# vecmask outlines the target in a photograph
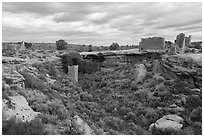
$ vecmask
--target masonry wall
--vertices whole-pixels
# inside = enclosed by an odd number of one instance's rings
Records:
[[[164,49],[165,43],[165,39],[160,37],[154,37],[152,38],[142,38],[140,43],[139,44],[139,49],[142,50],[160,50]]]
[[[176,39],[176,43],[174,44],[177,44],[181,49],[183,47],[185,40],[185,34],[183,33],[179,33],[181,34],[177,35]]]
[[[78,82],[78,65],[74,65],[76,66],[68,66],[68,75],[72,77],[72,79]]]
[[[188,36],[190,37],[185,37],[185,45],[188,46],[191,44],[191,35]]]

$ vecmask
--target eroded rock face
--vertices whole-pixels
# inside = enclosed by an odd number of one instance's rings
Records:
[[[5,81],[2,81],[2,89],[7,90],[11,89],[9,88],[11,87],[7,84],[6,83]]]
[[[197,69],[202,68],[202,54],[192,54],[188,53],[190,54],[181,54],[169,56],[165,56],[167,57],[163,58],[163,62],[167,65],[168,65],[172,67],[174,66],[175,70],[180,68],[181,69],[184,68],[186,68],[187,71],[187,67],[189,69],[193,69],[193,68]],[[177,66],[178,68],[175,67]],[[172,66],[170,65],[174,65]],[[183,67],[181,68],[179,67]],[[196,71],[195,69],[194,71]]]
[[[3,67],[3,80],[7,83],[5,84],[14,85],[18,85],[23,88],[25,87],[24,84],[24,80],[25,80],[23,76],[16,71],[15,68]]]
[[[74,122],[79,130],[85,135],[94,135],[95,134],[93,130],[89,127],[87,123],[83,121],[80,117],[76,115],[75,117],[74,115]]]
[[[200,89],[202,86],[202,54],[192,54],[188,53],[190,54],[181,54],[169,56],[163,57],[162,62],[163,62],[163,66],[169,70],[175,73],[179,76],[184,77],[188,77],[189,81],[193,81],[193,85],[196,86],[194,87]]]
[[[145,68],[144,64],[138,64],[136,67],[135,71],[136,79],[136,83],[138,83],[142,81],[146,75],[147,73],[146,66]]]
[[[174,115],[168,115],[164,116],[158,120],[154,123],[150,125],[149,130],[149,131],[153,133],[153,132],[157,132],[157,131],[161,132],[165,132],[163,133],[168,132],[179,131],[183,126],[183,124],[182,124],[184,120],[180,116]]]
[[[41,113],[37,112],[34,112],[30,106],[28,104],[27,100],[22,96],[11,96],[13,97],[9,97],[9,100],[5,99],[4,99],[2,103],[3,115],[3,119],[5,120],[9,120],[11,118],[15,118],[17,120],[24,122],[29,122],[35,118],[35,117]]]

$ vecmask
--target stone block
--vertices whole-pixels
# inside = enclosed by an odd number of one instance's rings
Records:
[[[71,76],[72,79],[78,82],[78,65],[74,65],[76,66],[68,66],[68,75]]]

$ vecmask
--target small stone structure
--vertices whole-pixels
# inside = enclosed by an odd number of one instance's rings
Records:
[[[177,44],[180,48],[184,47],[182,46],[186,44],[184,44],[185,42],[185,34],[183,33],[179,33],[181,34],[177,35],[175,42],[175,44]]]
[[[176,53],[176,47],[174,46],[172,46],[169,48],[168,55],[175,55]]]
[[[141,38],[141,42],[139,44],[139,49],[142,50],[163,50],[165,45],[165,39],[161,37],[152,37],[148,38]]]
[[[68,66],[68,75],[71,76],[72,79],[78,82],[78,65],[73,65],[75,66]]]
[[[182,49],[177,45],[175,44],[171,44],[171,46],[169,48],[168,55],[175,55],[180,53]]]
[[[188,46],[191,44],[191,35],[188,36],[190,37],[185,37],[185,45]]]
[[[179,46],[180,49],[181,47],[181,49],[180,53],[183,54],[185,50],[185,47],[190,45],[191,43],[191,35],[190,35],[187,37],[186,38],[184,33],[179,33],[181,34],[177,35],[175,42],[175,44]]]

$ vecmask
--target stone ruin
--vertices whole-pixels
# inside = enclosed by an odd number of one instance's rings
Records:
[[[183,54],[185,50],[185,47],[190,45],[191,43],[191,35],[190,35],[187,37],[186,38],[184,33],[179,33],[181,34],[177,35],[175,42],[176,46],[177,45],[181,48],[181,52],[179,52]]]
[[[181,34],[177,35],[175,42],[175,44],[177,44],[181,49],[184,45],[185,47],[185,34],[183,33],[179,33]]]
[[[75,66],[68,66],[68,74],[71,78],[77,82],[78,82],[78,65],[73,65]]]
[[[148,38],[141,38],[141,42],[139,44],[139,49],[142,50],[163,50],[165,45],[165,39],[161,37],[152,37]]]
[[[176,44],[172,44],[167,48],[169,49],[167,54],[169,55],[173,55],[180,54],[182,49],[177,45]]]
[[[185,37],[185,45],[188,46],[191,44],[191,35],[188,36],[190,37]]]

